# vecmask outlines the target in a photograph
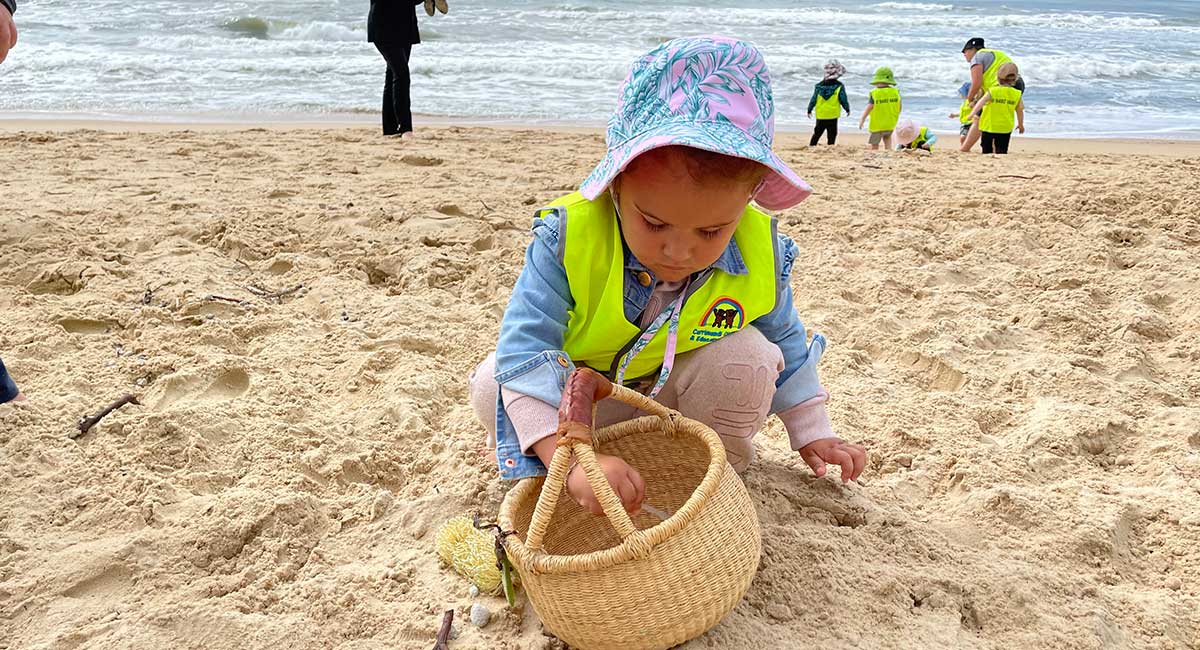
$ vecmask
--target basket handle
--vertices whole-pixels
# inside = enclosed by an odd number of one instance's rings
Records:
[[[551,517],[568,477],[570,457],[574,454],[605,514],[621,538],[626,538],[637,530],[599,465],[592,444],[592,433],[597,402],[610,396],[651,414],[673,423],[670,410],[636,391],[614,384],[595,370],[584,367],[575,370],[568,379],[559,410],[558,443],[532,516],[525,545],[532,550],[540,550]]]

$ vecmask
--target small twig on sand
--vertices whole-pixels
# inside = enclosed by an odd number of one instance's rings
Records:
[[[1010,174],[1000,175],[999,174],[998,178],[1014,178],[1019,179],[1030,180],[1034,179],[1038,177],[1037,175],[1029,176],[1018,175]]]
[[[134,395],[130,394],[126,394],[109,405],[96,415],[89,417],[81,417],[78,423],[79,434],[69,434],[70,438],[75,439],[85,434],[102,419],[115,410],[126,404],[140,405],[140,403]]]
[[[280,298],[290,295],[306,287],[302,284],[300,284],[288,289],[276,291],[272,291],[256,284],[252,284],[245,287],[249,292],[254,294],[258,297],[267,300],[275,300],[278,302]]]
[[[240,299],[227,297],[218,295],[209,295],[205,300],[222,301],[237,304],[244,304],[245,301]]]
[[[278,291],[264,295],[263,298],[268,299],[279,299],[297,292],[304,288],[304,284],[300,284],[288,289]]]
[[[883,169],[883,167],[878,165],[863,164],[862,167],[874,169]]]
[[[451,609],[445,612],[441,626],[436,638],[436,642],[433,650],[449,650],[448,645],[449,638],[455,610]]]
[[[495,212],[495,210],[489,206],[481,199],[477,199],[485,209],[489,212]]]

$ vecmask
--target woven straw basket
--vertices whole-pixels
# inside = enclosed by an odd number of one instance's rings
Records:
[[[743,484],[727,461],[722,442],[713,430],[634,391],[611,383],[596,372],[583,368],[571,376],[560,411],[559,446],[544,478],[524,479],[506,495],[499,514],[502,528],[518,531],[507,539],[506,550],[544,627],[576,649],[665,649],[700,635],[718,623],[739,602],[754,577],[760,557],[761,541],[757,516]],[[622,507],[597,462],[595,452],[619,456],[636,468],[646,481],[644,508],[631,518]],[[591,432],[594,402],[608,394],[651,415]],[[597,517],[575,503],[564,488],[572,454],[584,471],[606,515]]]

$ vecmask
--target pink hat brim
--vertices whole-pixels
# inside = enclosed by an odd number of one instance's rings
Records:
[[[735,127],[729,127],[743,140],[741,149],[723,148],[720,140],[708,136],[707,132],[713,128],[712,124],[690,125],[696,132],[688,133],[676,124],[669,134],[642,134],[621,145],[610,148],[605,157],[579,187],[581,194],[589,200],[593,200],[605,191],[617,175],[621,172],[639,155],[659,147],[677,145],[693,147],[727,155],[749,159],[764,165],[770,170],[754,193],[753,198],[760,206],[769,210],[782,210],[795,206],[812,194],[812,188],[768,147],[763,145]]]

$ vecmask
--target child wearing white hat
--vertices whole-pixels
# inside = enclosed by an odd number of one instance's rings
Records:
[[[932,152],[934,144],[937,140],[937,135],[925,126],[918,125],[914,121],[906,119],[899,122],[894,131],[894,136],[897,142],[896,150],[923,150]]]

